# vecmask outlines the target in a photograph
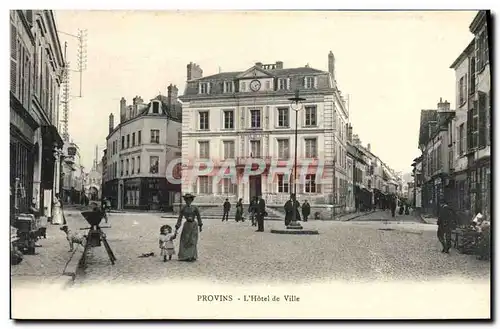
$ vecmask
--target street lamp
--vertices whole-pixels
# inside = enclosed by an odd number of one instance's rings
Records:
[[[290,108],[295,111],[295,139],[294,152],[295,150],[294,158],[294,162],[293,173],[294,171],[293,185],[294,197],[292,201],[293,209],[292,220],[287,227],[287,229],[302,229],[302,227],[297,221],[296,214],[298,210],[295,208],[295,204],[297,196],[297,161],[298,139],[298,113],[303,107],[302,103],[307,99],[299,97],[299,90],[296,90],[294,97],[288,99],[291,103]]]

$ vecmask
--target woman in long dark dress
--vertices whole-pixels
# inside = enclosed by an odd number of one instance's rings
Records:
[[[176,226],[175,225],[177,231],[182,225],[183,216],[186,220],[183,226],[180,238],[178,258],[179,261],[195,261],[198,257],[197,253],[198,231],[202,232],[202,220],[198,208],[192,205],[195,196],[189,193],[183,196],[186,204],[181,211]]]
[[[242,222],[244,221],[243,214],[243,207],[242,198],[240,198],[236,205],[236,214],[235,218],[236,222],[242,221]]]

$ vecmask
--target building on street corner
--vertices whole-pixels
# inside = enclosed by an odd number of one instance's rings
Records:
[[[107,137],[106,160],[105,172],[102,184],[102,196],[110,199],[113,208],[126,209],[157,210],[171,208],[176,198],[179,199],[181,188],[181,184],[174,184],[167,180],[167,167],[170,162],[181,157],[181,128],[182,106],[178,99],[178,91],[176,86],[169,85],[167,96],[159,95],[146,104],[138,95],[133,100],[133,104],[127,106],[126,101],[123,97],[120,102],[120,123],[115,128],[113,113],[109,117],[109,133]]]
[[[12,191],[18,191],[17,196],[12,192],[11,203],[21,212],[27,211],[29,205],[34,202],[42,215],[50,217],[53,197],[59,190],[57,151],[63,147],[63,143],[58,131],[58,114],[59,92],[64,65],[64,61],[53,13],[49,10],[10,10],[10,17],[10,121],[10,161],[11,165],[10,184]]]

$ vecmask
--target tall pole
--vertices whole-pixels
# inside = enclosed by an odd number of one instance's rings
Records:
[[[287,229],[302,229],[302,226],[297,222],[297,218],[296,213],[298,210],[296,207],[296,203],[297,181],[296,183],[297,177],[297,161],[298,139],[298,112],[301,108],[302,104],[298,104],[306,99],[299,97],[299,93],[298,89],[295,93],[295,97],[289,99],[291,102],[291,106],[295,113],[295,139],[294,152],[295,150],[294,159],[294,165],[293,169],[294,173],[294,179],[293,186],[294,196],[291,201],[292,201],[292,207],[293,211],[291,223],[287,227]]]

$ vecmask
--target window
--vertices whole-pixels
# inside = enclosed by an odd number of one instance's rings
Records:
[[[129,133],[126,137],[126,140],[127,148],[131,147],[130,146],[130,136]]]
[[[122,136],[122,139],[121,144],[122,144],[121,148],[122,150],[125,149],[125,136]]]
[[[199,144],[199,157],[202,159],[206,159],[210,157],[209,147],[210,145],[208,141],[200,141]]]
[[[284,160],[289,159],[289,140],[287,139],[278,139],[278,159],[282,159]]]
[[[305,126],[316,126],[317,124],[317,115],[316,106],[305,106]]]
[[[290,89],[288,87],[288,81],[290,80],[283,78],[279,79],[278,80],[278,90],[286,90]]]
[[[157,174],[159,171],[159,157],[157,156],[150,156],[150,170],[149,172],[153,174]]]
[[[313,77],[305,77],[304,80],[304,87],[307,89],[313,89],[315,86],[315,78]]]
[[[132,158],[131,161],[131,175],[133,175],[135,170],[135,158]]]
[[[476,52],[477,62],[477,66],[476,71],[479,72],[484,68],[489,59],[487,40],[487,31],[485,30],[479,34],[479,36],[476,41],[476,46],[477,50]]]
[[[305,139],[305,157],[308,158],[316,158],[317,156],[317,142],[316,138],[309,138]]]
[[[140,173],[141,157],[139,155],[137,158],[137,173]]]
[[[134,133],[132,133],[132,147],[135,146],[135,141],[136,139],[135,138],[136,134]]]
[[[224,82],[224,92],[227,93],[232,93],[233,91],[233,82],[231,81],[228,81]]]
[[[182,145],[182,132],[180,131],[177,133],[178,137],[177,135],[178,141],[178,146],[181,147]]]
[[[290,184],[288,175],[283,174],[279,174],[277,175],[278,181],[278,193],[290,193]]]
[[[212,177],[208,176],[199,176],[198,181],[199,179],[199,194],[212,194]]]
[[[475,91],[475,83],[476,85],[475,78],[475,70],[476,68],[475,57],[471,57],[470,59],[469,76],[469,94],[473,94]]]
[[[448,161],[448,167],[449,169],[453,169],[454,168],[453,149],[454,148],[450,148],[449,150]]]
[[[235,145],[234,141],[225,141],[223,142],[224,148],[224,159],[233,159],[235,156]]]
[[[316,176],[315,174],[308,174],[307,176],[306,174],[305,191],[307,193],[317,193]]]
[[[159,112],[159,104],[160,106],[159,102],[156,102],[156,101],[152,103],[153,111],[154,114],[158,114]]]
[[[463,105],[465,103],[466,99],[466,89],[465,76],[464,76],[460,78],[459,83],[459,105]]]
[[[278,127],[289,127],[289,108],[278,108]]]
[[[224,129],[234,129],[234,111],[232,110],[225,110],[224,113]]]
[[[463,155],[465,151],[465,137],[466,137],[464,133],[464,123],[462,123],[459,127],[459,155]]]
[[[126,166],[125,175],[128,176],[129,174],[129,159],[126,159]]]
[[[203,111],[205,112],[199,112],[199,129],[202,130],[209,130],[209,112],[207,111]]]
[[[138,145],[141,145],[142,141],[141,140],[141,131],[138,131],[138,143],[137,141]]]
[[[251,128],[261,128],[261,113],[260,109],[252,109],[254,110],[250,110],[251,120]]]
[[[233,184],[231,178],[223,178],[222,181],[222,193],[227,194],[236,194],[237,192],[237,184]]]
[[[125,161],[121,160],[120,165],[120,176],[123,176],[124,168],[124,162]]]
[[[208,83],[200,83],[200,93],[203,94],[208,94]]]
[[[240,92],[245,92],[246,90],[246,82],[241,82],[240,85]]]
[[[251,142],[250,140],[250,145],[251,151],[250,156],[252,157],[259,158],[261,155],[261,145],[259,140],[252,140]]]
[[[150,143],[157,144],[159,144],[159,137],[160,131],[158,130],[151,130],[151,138]]]
[[[485,147],[487,144],[487,100],[486,93],[479,91],[478,94],[478,111],[477,109],[478,117],[478,128],[477,126],[478,134],[478,147]]]

